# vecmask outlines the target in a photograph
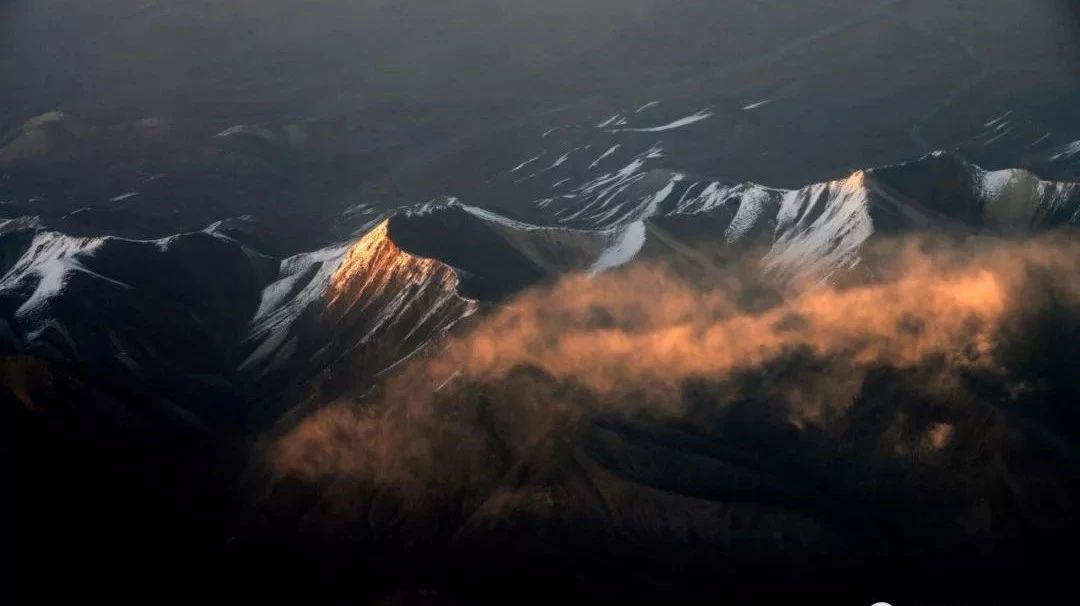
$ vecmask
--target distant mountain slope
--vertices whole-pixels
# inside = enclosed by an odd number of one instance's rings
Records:
[[[705,251],[766,245],[765,266],[791,278],[812,273],[822,277],[858,263],[860,245],[875,234],[892,234],[914,230],[1018,234],[1080,223],[1080,184],[1044,181],[1026,170],[986,171],[952,154],[937,152],[908,163],[857,171],[845,179],[788,190],[749,183],[732,184],[687,176],[647,167],[649,156],[658,153],[656,145],[620,168],[599,176],[587,175],[584,183],[575,187],[573,177],[565,186],[568,192],[555,198],[544,198],[522,213],[540,222],[584,228],[622,229],[643,221],[651,227],[663,226],[669,238],[699,243]]]
[[[531,214],[549,221],[545,226],[443,198],[388,214],[362,213],[361,237],[281,260],[268,251],[254,224],[240,220],[217,222],[206,230],[157,240],[67,236],[20,219],[9,219],[0,230],[0,301],[5,349],[133,375],[168,388],[167,392],[213,417],[222,407],[209,402],[244,400],[236,394],[253,393],[287,402],[319,393],[321,399],[370,382],[380,372],[426,346],[459,321],[530,287],[569,273],[606,271],[637,260],[659,261],[721,280],[726,264],[749,253],[760,256],[761,270],[782,282],[828,280],[864,262],[861,251],[868,239],[911,231],[1020,234],[1080,223],[1080,184],[1046,182],[1023,170],[985,171],[954,156],[937,152],[910,163],[855,172],[850,178],[788,190],[747,183],[730,184],[648,169],[644,160],[652,151],[631,163],[635,170],[617,170],[592,179],[557,201],[541,201]]]
[[[1045,181],[1022,169],[988,172],[947,153],[790,190],[746,183],[734,185],[640,166],[640,172],[617,175],[605,191],[583,184],[579,192],[516,215],[470,206],[450,197],[386,213],[359,204],[338,218],[343,230],[357,235],[299,255],[281,256],[272,235],[246,216],[214,222],[206,229],[155,240],[67,235],[49,227],[48,218],[16,214],[0,223],[0,401],[18,433],[19,457],[47,453],[32,471],[63,479],[82,495],[94,487],[83,467],[62,467],[68,457],[105,466],[124,503],[149,503],[148,524],[160,524],[157,512],[179,518],[179,539],[171,535],[134,536],[133,546],[164,536],[193,550],[219,549],[236,491],[249,489],[261,472],[244,468],[283,431],[315,431],[312,441],[300,440],[301,466],[320,461],[303,450],[360,447],[367,454],[349,465],[380,465],[367,446],[384,455],[436,456],[438,475],[412,476],[418,469],[378,467],[421,482],[416,494],[398,495],[357,485],[348,473],[330,488],[291,482],[255,488],[254,510],[239,513],[241,529],[229,528],[231,555],[260,577],[311,564],[294,560],[307,529],[330,523],[349,548],[373,557],[374,592],[393,585],[394,565],[415,557],[471,581],[479,563],[502,581],[529,579],[537,566],[559,580],[587,571],[588,582],[625,587],[625,569],[647,577],[662,563],[676,572],[661,577],[712,582],[719,568],[728,582],[770,577],[791,558],[819,563],[818,554],[858,554],[808,566],[831,589],[870,557],[878,570],[894,570],[908,552],[929,568],[915,574],[931,576],[943,566],[957,574],[984,574],[985,561],[941,559],[931,543],[1000,553],[1019,532],[1035,551],[1054,544],[1075,501],[1071,445],[1050,453],[1076,431],[1075,415],[1060,404],[1076,400],[1069,361],[1075,352],[1075,316],[1034,314],[1010,356],[1013,375],[971,374],[959,366],[957,384],[974,385],[952,392],[953,379],[931,398],[917,389],[942,366],[938,357],[916,368],[880,368],[866,375],[828,435],[771,405],[813,399],[826,387],[801,384],[805,377],[847,377],[850,368],[792,349],[764,368],[737,373],[729,382],[685,381],[668,390],[691,414],[673,421],[625,414],[581,414],[612,403],[575,381],[516,365],[507,376],[475,381],[451,359],[433,383],[394,384],[413,364],[441,361],[457,336],[482,329],[530,297],[532,289],[574,273],[585,288],[597,274],[637,263],[666,263],[676,274],[702,286],[742,283],[748,267],[758,270],[747,286],[751,306],[780,302],[785,288],[866,277],[878,261],[874,241],[905,233],[1031,235],[1080,223],[1080,185]],[[372,426],[365,415],[334,419],[343,404],[363,407],[392,390],[389,423]],[[356,499],[343,505],[364,522],[343,527],[326,508],[324,489]],[[628,309],[643,310],[664,294],[643,288],[626,293]],[[557,337],[563,328],[557,306],[539,335]],[[602,328],[611,321],[602,305],[589,311],[586,321]],[[412,416],[414,402],[434,401],[433,415]],[[144,519],[114,506],[101,519]],[[71,498],[61,485],[41,493]],[[461,473],[456,454],[474,457]],[[724,407],[734,388],[747,395]],[[555,564],[545,554],[570,552]]]

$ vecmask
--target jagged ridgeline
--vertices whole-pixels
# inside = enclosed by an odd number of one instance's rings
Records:
[[[76,601],[401,604],[1043,604],[1071,595],[1072,563],[1080,560],[1080,381],[1080,111],[1080,3],[1076,0],[782,0],[672,2],[668,0],[0,0],[0,395],[15,533],[14,601],[50,604]]]
[[[23,218],[8,220],[2,228],[3,276],[0,288],[5,348],[149,381],[153,385],[175,385],[182,408],[190,408],[191,390],[232,401],[248,392],[281,394],[280,387],[308,385],[313,377],[366,381],[433,341],[462,319],[531,287],[575,272],[598,273],[636,261],[661,261],[707,280],[721,280],[726,266],[747,254],[760,255],[760,271],[784,283],[828,281],[861,266],[863,246],[875,238],[910,233],[1024,235],[1080,223],[1080,185],[1044,181],[1023,170],[985,171],[948,154],[934,154],[911,163],[857,172],[846,179],[788,190],[750,184],[725,185],[671,174],[641,173],[635,182],[596,198],[590,184],[560,203],[579,212],[568,216],[555,209],[534,224],[446,199],[369,218],[358,239],[282,259],[262,248],[251,220],[220,221],[204,230],[156,240],[69,236]],[[218,406],[206,406],[205,414],[220,414]]]
[[[845,179],[790,189],[704,180],[638,166],[598,176],[563,197],[510,211],[483,209],[448,197],[387,213],[363,207],[346,212],[355,236],[315,251],[285,256],[265,245],[257,219],[244,217],[158,240],[64,234],[42,217],[7,219],[0,230],[5,395],[23,428],[56,457],[101,439],[140,456],[141,472],[217,494],[232,494],[246,464],[239,518],[222,504],[207,505],[216,524],[189,535],[213,541],[216,525],[237,524],[233,555],[257,570],[320,565],[293,559],[300,545],[333,546],[366,563],[373,594],[394,590],[394,572],[437,561],[442,572],[411,579],[460,595],[482,595],[457,562],[483,563],[514,583],[549,574],[555,594],[581,583],[600,592],[619,586],[610,571],[629,569],[670,579],[699,583],[725,569],[728,581],[767,578],[775,567],[801,562],[792,575],[820,574],[820,590],[836,583],[868,560],[867,585],[897,581],[887,571],[913,557],[915,579],[972,574],[986,565],[1023,566],[1016,558],[976,559],[957,567],[943,553],[1001,553],[1008,543],[1050,554],[1066,523],[1077,483],[1071,468],[1075,391],[1061,361],[1072,359],[1077,323],[1068,273],[1076,267],[1071,228],[1080,220],[1080,184],[1044,181],[1024,170],[987,171],[942,152],[910,163],[855,172]],[[676,318],[698,300],[711,302],[709,322],[738,311],[783,345],[748,368],[700,366],[713,355],[686,358],[690,373],[656,393],[648,378],[678,358],[674,340],[650,341],[647,352],[671,351],[608,392],[594,382],[614,375],[605,352],[583,357],[579,366],[601,365],[592,378],[568,376],[525,361],[495,376],[472,376],[460,352],[497,352],[502,339],[469,341],[509,321],[542,326],[536,352],[584,327],[633,337],[657,310]],[[903,330],[873,337],[921,352],[914,363],[860,357],[847,340],[821,354],[813,306],[774,315],[807,293],[854,290],[851,317],[939,287],[933,280],[862,301],[859,289],[897,277],[895,244],[921,239],[968,260],[985,252],[991,270],[1008,248],[1044,238],[1017,253],[1031,276],[987,285],[979,273],[942,297],[950,305],[1010,303],[991,320],[951,325],[946,349],[922,350],[944,321],[918,306],[881,324]],[[616,290],[619,299],[570,313],[575,298],[638,271],[662,271],[663,279]],[[77,427],[78,441],[42,429],[42,423]],[[1015,305],[1016,290],[1030,291],[1030,304]],[[721,305],[711,298],[730,291],[740,295]],[[416,366],[440,370],[416,379]],[[821,393],[845,400],[839,409]]]

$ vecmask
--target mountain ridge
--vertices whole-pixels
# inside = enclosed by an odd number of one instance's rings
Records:
[[[256,224],[248,220],[219,221],[204,230],[155,240],[67,236],[36,223],[10,220],[0,232],[5,274],[0,281],[6,348],[152,376],[202,377],[231,391],[296,396],[300,386],[321,375],[325,384],[360,385],[434,340],[462,320],[527,289],[575,273],[598,273],[636,262],[662,262],[717,277],[732,260],[759,248],[761,271],[782,282],[827,282],[861,264],[860,248],[874,238],[914,231],[940,231],[957,234],[1021,234],[1080,224],[1080,184],[1047,182],[1023,170],[986,171],[948,153],[938,152],[912,162],[858,171],[845,179],[787,190],[748,183],[728,185],[667,172],[632,199],[637,203],[605,207],[611,226],[588,229],[550,213],[551,224],[538,223],[443,198],[390,213],[363,213],[362,235],[318,250],[282,258],[263,248]]]

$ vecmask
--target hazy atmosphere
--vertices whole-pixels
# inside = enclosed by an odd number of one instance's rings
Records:
[[[230,599],[364,604],[661,603],[1041,604],[1072,583],[1067,567],[1080,546],[1080,393],[1075,382],[1080,322],[1080,2],[1067,0],[0,0],[0,399],[8,428],[2,454],[14,481],[15,603]]]
[[[61,111],[87,131],[77,142],[49,146],[69,167],[63,174],[32,175],[80,206],[96,206],[137,187],[138,177],[192,171],[162,195],[183,200],[175,220],[190,229],[228,212],[310,214],[313,222],[359,202],[390,207],[450,194],[514,210],[536,191],[507,191],[488,182],[515,164],[561,142],[536,140],[552,127],[568,149],[586,143],[573,128],[659,100],[651,118],[670,121],[709,107],[713,116],[693,130],[670,132],[667,167],[712,177],[790,187],[845,176],[850,170],[908,160],[936,149],[962,148],[994,168],[1039,165],[1040,151],[1076,140],[1080,17],[1075,3],[1064,0],[1015,1],[825,0],[723,2],[471,0],[386,2],[338,0],[123,1],[7,0],[2,10],[0,120],[8,130],[46,112]],[[286,131],[271,159],[214,162],[215,135],[238,125]],[[1010,110],[1012,131],[996,141],[984,124]],[[740,108],[765,99],[771,103],[749,113]]]

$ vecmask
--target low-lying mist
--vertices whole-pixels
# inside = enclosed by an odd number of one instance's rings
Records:
[[[273,490],[302,487],[313,501],[303,516],[308,528],[344,528],[361,543],[401,552],[437,542],[457,544],[518,530],[549,529],[561,554],[574,552],[568,545],[632,536],[637,540],[704,545],[757,558],[795,553],[891,553],[896,543],[931,552],[974,542],[984,547],[1068,530],[1077,481],[1072,464],[1080,459],[1068,436],[1078,430],[1070,356],[1080,352],[1080,244],[1065,233],[1026,241],[978,240],[958,242],[920,236],[873,243],[840,284],[793,289],[772,284],[755,260],[735,265],[721,283],[696,284],[661,264],[641,264],[596,277],[574,275],[524,294],[423,356],[404,364],[366,397],[324,407],[268,441],[264,466]]]

